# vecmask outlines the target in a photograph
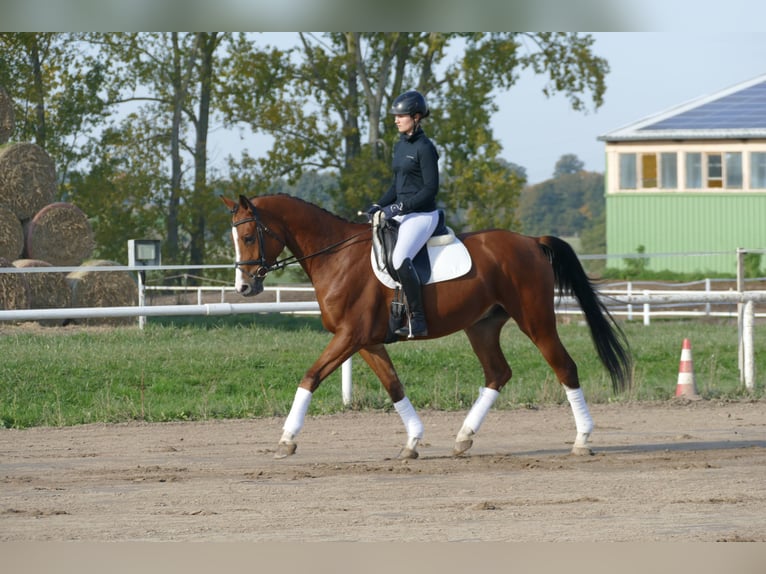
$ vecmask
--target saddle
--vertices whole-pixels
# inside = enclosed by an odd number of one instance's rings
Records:
[[[469,272],[472,265],[470,255],[462,242],[458,239],[453,230],[446,225],[444,211],[439,209],[439,218],[437,226],[431,237],[413,259],[413,264],[423,285],[457,278]],[[376,276],[383,284],[391,288],[398,288],[400,284],[391,260],[393,250],[397,240],[399,223],[392,219],[386,220],[380,211],[373,215],[373,241],[371,259],[372,266]]]
[[[435,232],[412,261],[423,285],[456,278],[468,273],[472,265],[470,254],[462,242],[445,223],[444,211],[439,210],[439,219]],[[398,235],[399,222],[383,218],[380,211],[373,216],[373,241],[371,257],[372,268],[378,280],[388,287],[394,290],[394,296],[391,304],[388,334],[384,342],[389,343],[399,340],[395,332],[406,318],[405,310],[406,304],[398,277],[391,260],[393,251]]]

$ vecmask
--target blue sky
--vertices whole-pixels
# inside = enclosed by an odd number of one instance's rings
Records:
[[[587,170],[604,172],[604,143],[597,140],[598,136],[653,114],[766,73],[766,32],[699,32],[617,32],[595,33],[594,51],[609,61],[610,67],[604,105],[596,111],[587,113],[572,111],[564,97],[545,98],[540,91],[545,82],[533,75],[526,75],[508,93],[499,95],[498,104],[500,109],[493,120],[493,129],[504,148],[502,157],[526,168],[530,183],[537,183],[551,177],[556,162],[563,154],[574,153],[584,162]]]

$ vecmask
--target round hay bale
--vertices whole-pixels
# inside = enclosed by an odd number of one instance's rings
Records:
[[[67,308],[71,306],[72,300],[71,290],[66,278],[66,273],[48,272],[44,273],[26,273],[19,276],[26,278],[29,287],[30,303],[30,309],[48,309]],[[53,267],[49,262],[31,259],[19,259],[13,262],[13,266],[17,268],[36,268]],[[60,326],[66,324],[69,320],[63,319],[38,320],[39,324],[47,326]]]
[[[90,257],[95,246],[92,229],[86,215],[76,205],[60,202],[49,204],[40,210],[25,226],[25,253],[27,258],[42,260],[58,266],[77,266]]]
[[[16,310],[29,309],[30,297],[29,290],[29,286],[23,274],[15,273],[4,273],[0,272],[0,309],[7,310]],[[10,260],[0,257],[0,268],[7,268],[12,266]]]
[[[138,297],[138,286],[133,274],[125,271],[90,271],[85,270],[70,272],[66,278],[72,292],[72,307],[109,307],[136,306]],[[93,325],[120,325],[137,324],[137,317],[100,318],[78,319],[78,323]],[[90,260],[83,263],[82,267],[119,266],[116,262],[105,260]]]
[[[0,144],[6,143],[10,138],[15,129],[15,115],[13,105],[13,101],[3,87],[0,85]]]
[[[13,260],[19,257],[22,253],[24,246],[24,237],[22,225],[15,213],[4,207],[0,206],[0,256],[8,260]]]
[[[20,221],[26,221],[42,208],[52,202],[56,192],[57,186],[55,166],[53,161],[44,149],[32,143],[17,143],[5,145],[0,149],[0,204],[14,212]]]

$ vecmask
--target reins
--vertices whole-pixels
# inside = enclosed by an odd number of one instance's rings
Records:
[[[313,253],[299,257],[292,255],[270,264],[265,260],[264,251],[263,233],[264,231],[281,243],[283,247],[286,246],[286,242],[261,221],[257,216],[255,208],[251,203],[251,211],[252,215],[239,220],[232,223],[232,227],[236,227],[245,223],[252,222],[256,223],[257,235],[257,240],[259,249],[260,257],[255,259],[234,262],[235,269],[245,265],[259,265],[259,268],[255,274],[249,274],[254,277],[264,278],[269,272],[280,270],[292,265],[328,252],[368,232],[371,232],[371,228],[359,232],[355,234],[323,248]]]

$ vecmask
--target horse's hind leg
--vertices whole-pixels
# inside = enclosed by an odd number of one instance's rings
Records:
[[[360,349],[359,353],[368,364],[379,379],[388,393],[405,427],[407,434],[407,441],[397,457],[401,459],[415,459],[419,456],[417,447],[423,436],[424,427],[416,411],[405,393],[404,388],[400,381],[385,347],[381,344]]]
[[[501,389],[512,376],[512,371],[505,358],[499,343],[501,329],[508,318],[503,312],[498,313],[479,322],[465,330],[474,351],[481,363],[484,371],[485,384],[465,419],[457,435],[452,455],[458,456],[469,450],[473,444],[473,438],[480,428],[488,412],[497,398]]]

